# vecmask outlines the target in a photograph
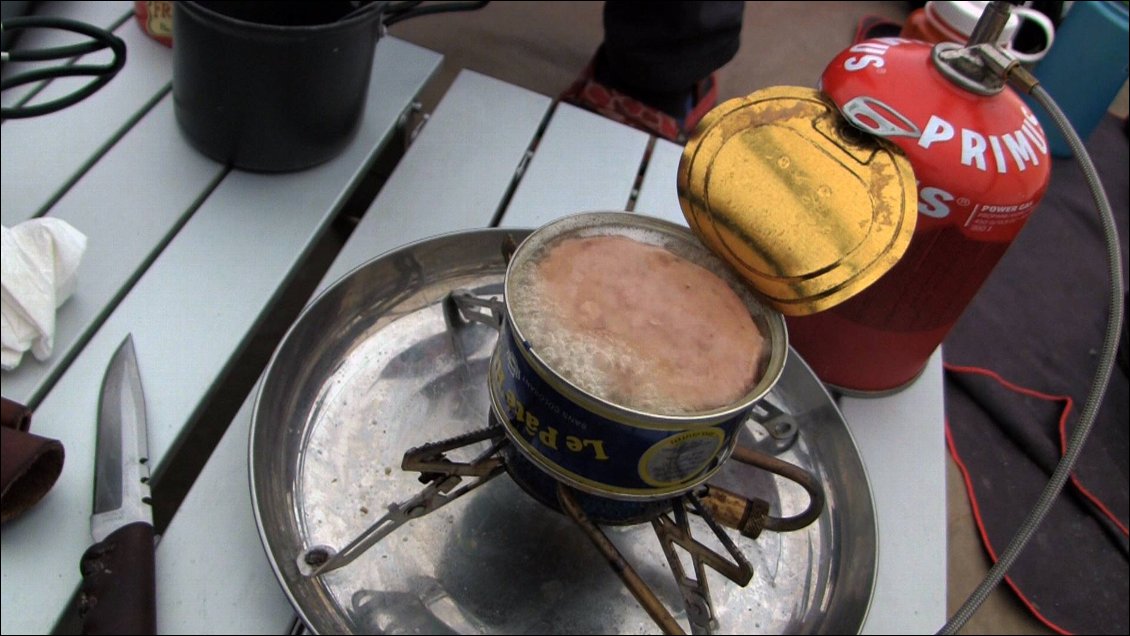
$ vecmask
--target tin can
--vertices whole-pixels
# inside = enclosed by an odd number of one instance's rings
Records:
[[[534,231],[517,249],[507,269],[501,333],[490,363],[489,388],[492,410],[521,456],[557,480],[589,494],[627,501],[653,501],[681,494],[708,480],[730,456],[739,433],[757,402],[771,389],[781,375],[788,348],[784,320],[778,312],[759,301],[721,261],[684,228],[658,219],[628,213],[600,212],[568,216]],[[546,362],[513,311],[515,300],[526,291],[515,280],[515,272],[531,266],[545,245],[562,238],[610,235],[628,236],[655,245],[704,267],[725,281],[743,302],[765,340],[764,354],[758,364],[759,378],[752,389],[736,402],[704,412],[675,415],[644,411],[611,402],[579,387]]]

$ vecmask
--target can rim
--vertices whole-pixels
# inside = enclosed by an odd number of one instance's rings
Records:
[[[535,230],[519,244],[508,264],[504,282],[504,303],[505,319],[513,331],[519,350],[543,380],[586,409],[602,417],[627,425],[665,430],[714,425],[749,410],[774,387],[782,374],[788,350],[787,328],[782,315],[748,287],[729,265],[700,242],[698,238],[686,228],[659,218],[623,211],[596,211],[575,214],[560,218]],[[583,236],[618,228],[647,230],[679,242],[680,247],[696,250],[711,271],[724,280],[741,298],[768,344],[761,376],[752,389],[736,402],[713,409],[689,413],[657,413],[621,405],[587,391],[553,369],[534,348],[513,315],[510,302],[515,270],[530,260],[532,254],[549,242],[571,234]]]

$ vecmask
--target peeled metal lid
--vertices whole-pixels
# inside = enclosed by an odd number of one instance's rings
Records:
[[[854,129],[838,112],[834,104],[816,90],[796,87],[771,87],[721,104],[706,115],[685,147],[678,170],[678,190],[681,206],[690,226],[707,247],[730,264],[752,286],[784,315],[806,315],[828,309],[862,291],[894,266],[909,245],[916,219],[917,187],[910,163],[896,146]]]

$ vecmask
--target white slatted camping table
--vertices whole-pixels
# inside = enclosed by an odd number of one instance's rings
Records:
[[[234,362],[283,288],[390,137],[401,114],[440,63],[438,55],[391,38],[380,41],[363,132],[345,154],[323,166],[297,173],[266,175],[229,171],[199,156],[179,139],[169,103],[169,50],[129,33],[137,28],[128,20],[118,28],[130,41],[130,64],[164,79],[113,83],[78,106],[38,120],[3,123],[4,223],[45,213],[68,219],[91,237],[77,295],[60,310],[60,339],[54,359],[3,375],[4,395],[34,403],[33,432],[62,440],[68,452],[64,473],[45,501],[3,530],[3,633],[45,633],[66,613],[79,580],[78,560],[89,539],[95,410],[100,379],[113,350],[127,333],[133,333],[148,403],[151,453],[159,466],[179,453],[196,415],[205,410],[227,365]],[[394,168],[322,279],[320,289],[385,251],[431,236],[492,225],[533,228],[562,215],[591,210],[632,209],[682,223],[674,183],[681,147],[475,72],[463,71]],[[935,353],[926,372],[906,391],[879,400],[844,399],[841,404],[869,472],[878,518],[880,567],[865,633],[932,633],[945,622],[945,468],[941,360]],[[248,439],[254,396],[252,389],[201,471],[156,549],[159,633],[285,633],[295,616],[264,553],[253,516],[248,485]],[[40,187],[28,189],[7,178],[10,169],[28,177],[47,173],[11,164],[22,156],[54,172]],[[49,140],[47,121],[57,115],[85,132]],[[55,169],[52,157],[76,154],[65,169]],[[113,112],[116,123],[107,125],[91,114]],[[116,3],[124,14],[132,3]]]

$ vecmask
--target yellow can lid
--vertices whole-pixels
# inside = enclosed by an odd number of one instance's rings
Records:
[[[681,206],[690,226],[707,247],[730,264],[755,289],[785,315],[805,315],[823,311],[859,293],[887,272],[907,250],[916,223],[917,187],[910,163],[897,147],[852,127],[840,114],[832,102],[816,90],[798,87],[773,87],[722,103],[704,117],[685,147],[679,167],[677,184]]]

